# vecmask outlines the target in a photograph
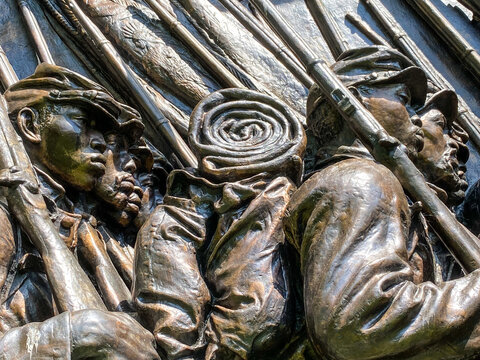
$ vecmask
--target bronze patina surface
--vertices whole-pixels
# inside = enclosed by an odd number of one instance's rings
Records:
[[[0,287],[0,359],[326,360],[480,359],[480,192],[479,1],[309,0],[5,0],[0,3]]]

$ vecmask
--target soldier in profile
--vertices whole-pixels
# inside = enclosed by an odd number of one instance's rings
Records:
[[[429,234],[428,222],[421,212],[421,204],[412,204],[392,172],[374,160],[329,103],[312,90],[307,111],[309,127],[316,137],[319,145],[317,169],[292,197],[285,222],[286,237],[300,253],[306,324],[310,339],[318,355],[333,359],[465,359],[479,354],[478,333],[480,272],[476,271],[453,279],[442,269],[444,265]],[[405,145],[411,158],[443,195],[446,204],[456,203],[465,189],[463,171],[458,165],[459,137],[443,133],[456,115],[451,107],[445,106],[445,95],[435,96],[423,107],[428,89],[425,74],[397,51],[385,47],[376,46],[346,51],[332,68],[389,133]],[[451,103],[456,109],[456,99],[449,93]],[[414,111],[422,107],[418,116]],[[423,121],[424,131],[419,131]]]
[[[14,84],[5,93],[9,115],[24,143],[39,176],[43,194],[53,221],[58,227],[61,236],[73,251],[82,240],[82,232],[89,234],[95,233],[88,217],[77,213],[78,197],[82,197],[82,192],[93,190],[101,177],[105,174],[107,160],[104,154],[107,146],[103,134],[109,131],[116,131],[124,125],[138,127],[140,123],[137,113],[132,109],[115,101],[102,87],[79,75],[66,69],[41,63],[33,75]],[[8,211],[5,207],[1,215],[4,228],[2,244],[7,244],[8,253],[2,251],[2,304],[0,354],[5,358],[31,356],[64,359],[97,356],[100,352],[108,356],[135,359],[155,359],[159,357],[152,346],[152,336],[128,315],[100,310],[85,310],[58,314],[55,308],[51,289],[42,270],[42,260],[27,238],[14,230],[16,225],[8,220]],[[107,279],[105,267],[114,267],[106,261],[104,257],[97,281],[101,292],[101,285],[98,279]],[[88,261],[88,251],[93,247],[83,244],[84,259]],[[34,334],[35,346],[28,345]],[[104,300],[108,302],[106,293],[102,293]],[[98,263],[98,256],[90,260]]]

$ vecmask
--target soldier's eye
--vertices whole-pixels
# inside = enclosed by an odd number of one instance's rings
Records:
[[[399,90],[397,93],[397,95],[400,99],[404,105],[410,104],[410,102],[411,98],[410,93],[407,88],[406,88]]]
[[[437,116],[435,120],[436,124],[443,129],[445,127],[446,121],[445,117],[442,114],[441,116]]]
[[[112,134],[107,134],[103,137],[105,137],[105,140],[108,145],[115,145],[116,141],[116,137],[115,134],[110,133]]]
[[[399,96],[404,105],[406,105],[410,103],[410,96],[406,93],[403,92],[399,94]]]

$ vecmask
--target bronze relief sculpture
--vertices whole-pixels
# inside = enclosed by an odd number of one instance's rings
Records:
[[[7,51],[0,51],[0,81],[4,89],[0,106],[0,254],[0,359],[193,359],[198,360],[283,359],[474,359],[480,356],[478,345],[478,273],[480,266],[478,186],[479,108],[469,92],[479,85],[462,77],[460,82],[431,59],[432,55],[405,18],[424,30],[431,26],[439,31],[440,40],[462,52],[465,68],[476,75],[475,24],[478,18],[475,1],[462,1],[464,13],[450,14],[448,9],[426,1],[396,2],[292,0],[273,4],[268,0],[233,1],[83,0],[7,0],[0,10],[22,20],[38,59],[15,60],[19,51],[5,40]],[[392,39],[386,40],[364,9],[370,10]],[[22,24],[0,17],[20,39]],[[458,33],[456,26],[471,29],[467,41]],[[0,43],[9,37],[0,31]]]

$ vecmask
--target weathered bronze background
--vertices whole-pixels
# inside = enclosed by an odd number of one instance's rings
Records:
[[[298,46],[299,59],[284,67],[222,6],[223,0],[2,0],[0,4],[0,44],[20,81],[10,86],[0,101],[0,120],[12,120],[0,145],[0,230],[0,301],[0,359],[30,358],[235,360],[246,359],[475,359],[480,356],[478,333],[480,234],[480,147],[468,141],[456,122],[457,96],[429,84],[423,71],[395,50],[375,45],[347,17],[357,14],[388,43],[394,43],[365,5],[369,0],[322,0],[344,39],[332,39],[338,54],[333,54],[303,0],[274,0],[273,5],[317,56],[333,67],[331,74]],[[386,0],[381,2],[476,115],[480,116],[480,68],[469,72],[450,48],[411,6],[426,2]],[[474,48],[464,56],[480,52],[479,1],[459,1],[473,10],[473,14],[454,0],[431,1]],[[23,3],[30,7],[50,50],[41,63],[19,7]],[[264,0],[233,1],[264,27],[268,24],[259,14],[270,10]],[[52,15],[62,1],[79,21],[63,27]],[[97,36],[96,42],[112,50],[110,58],[86,39]],[[466,181],[471,191],[465,204]],[[275,14],[267,14],[274,26]],[[75,164],[77,152],[84,158]]]

